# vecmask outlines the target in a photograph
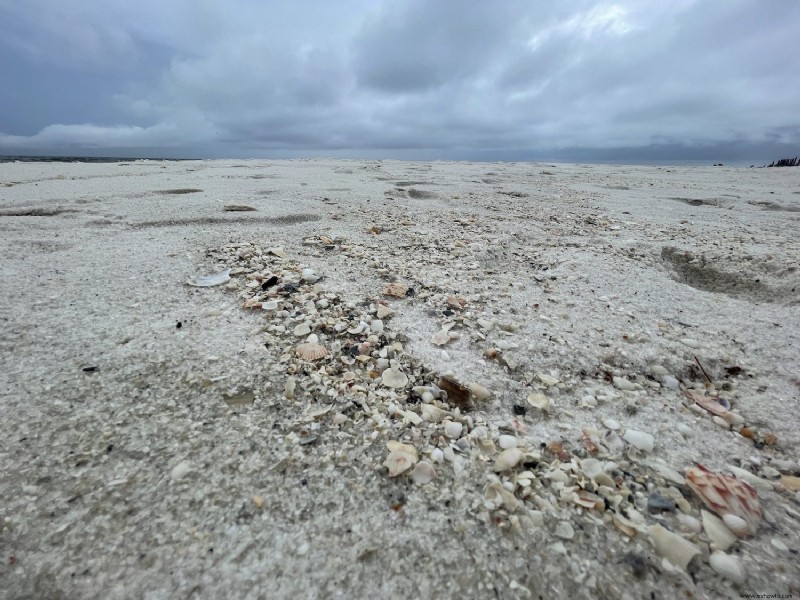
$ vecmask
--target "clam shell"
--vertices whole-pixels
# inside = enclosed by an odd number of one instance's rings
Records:
[[[528,395],[527,400],[528,404],[535,408],[544,412],[548,412],[550,408],[550,402],[548,397],[541,393],[536,392]]]
[[[411,480],[418,485],[423,485],[432,481],[437,475],[436,471],[433,465],[426,461],[420,461],[415,467],[410,476]]]
[[[308,361],[315,361],[325,357],[328,353],[328,351],[325,347],[315,343],[304,343],[296,347],[296,354],[300,359]]]
[[[449,334],[446,330],[442,329],[432,336],[431,341],[434,345],[441,346],[447,344],[450,340]]]
[[[381,376],[381,380],[384,386],[392,388],[403,388],[408,382],[408,377],[403,372],[395,368],[391,367],[384,370]]]

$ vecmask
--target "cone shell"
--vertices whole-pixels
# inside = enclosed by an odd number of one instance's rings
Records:
[[[324,358],[328,353],[327,349],[319,344],[315,343],[304,343],[296,347],[296,354],[300,359],[308,361],[315,361]]]

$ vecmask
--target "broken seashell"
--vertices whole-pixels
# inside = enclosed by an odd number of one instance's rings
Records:
[[[697,463],[695,467],[687,469],[686,474],[687,483],[709,509],[721,516],[731,514],[740,517],[746,522],[749,533],[754,534],[763,515],[755,488],[748,483],[726,474],[715,472]]]
[[[654,438],[651,434],[632,429],[627,429],[625,433],[622,437],[622,439],[641,451],[648,452],[652,451],[654,446]]]
[[[434,345],[441,346],[447,344],[450,340],[449,334],[447,330],[442,329],[432,336],[431,341]]]
[[[634,523],[619,513],[614,513],[613,518],[613,522],[616,527],[626,535],[629,537],[634,537],[638,533]]]
[[[433,465],[426,461],[420,461],[415,467],[410,476],[411,480],[418,485],[423,485],[428,483],[435,479],[437,473]]]
[[[702,526],[711,543],[713,549],[725,551],[737,542],[737,537],[725,524],[719,517],[705,510],[701,509]]]
[[[285,382],[284,391],[285,397],[288,399],[294,399],[294,395],[296,384],[295,378],[290,376]]]
[[[391,367],[384,370],[381,376],[381,380],[384,386],[392,388],[403,388],[408,382],[408,377],[403,372],[396,368]]]
[[[495,472],[500,472],[514,468],[521,461],[524,456],[524,452],[519,448],[515,447],[507,449],[500,453],[496,459],[493,467]]]
[[[404,472],[416,463],[418,458],[416,449],[413,445],[407,444],[392,440],[386,443],[390,452],[383,464],[389,469],[389,476],[394,477]]]
[[[438,423],[443,419],[444,415],[444,411],[437,407],[431,404],[422,404],[420,408],[421,413],[424,420],[431,422]]]
[[[490,390],[483,386],[477,383],[468,383],[467,386],[471,391],[474,397],[478,401],[483,401],[488,400],[491,396]]]
[[[649,527],[650,540],[656,551],[659,555],[665,558],[672,564],[680,567],[685,570],[693,558],[701,554],[700,549],[694,544],[682,537],[668,530],[660,525],[654,525]]]
[[[388,305],[378,303],[376,310],[376,315],[378,319],[385,319],[389,317],[395,313]]]
[[[198,276],[191,280],[187,280],[185,284],[196,287],[210,287],[220,285],[229,282],[231,269],[228,268],[220,272],[213,274]]]
[[[469,408],[471,403],[471,392],[469,388],[461,384],[451,377],[443,376],[439,378],[438,386],[447,393],[447,398],[450,403],[464,410]]]
[[[391,283],[386,286],[384,291],[384,295],[396,297],[401,298],[405,298],[408,291],[408,286],[404,284],[398,283]]]
[[[302,337],[307,335],[311,332],[311,328],[307,321],[299,324],[295,327],[293,331],[295,336]]]
[[[541,393],[532,393],[527,396],[527,401],[531,406],[544,412],[549,412],[550,406],[550,402],[548,397]]]
[[[454,296],[449,296],[446,301],[446,304],[451,308],[455,310],[462,310],[466,306],[467,302],[465,299]]]
[[[296,347],[296,354],[300,359],[308,361],[315,361],[325,357],[328,353],[328,351],[325,347],[315,343],[304,343]]]

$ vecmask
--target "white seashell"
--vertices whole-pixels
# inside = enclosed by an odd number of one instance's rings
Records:
[[[485,387],[477,383],[468,383],[467,386],[471,390],[473,395],[477,401],[483,401],[488,400],[491,396],[491,391]]]
[[[348,420],[347,416],[341,413],[337,413],[337,414],[333,416],[332,421],[334,425],[340,425],[344,423]]]
[[[378,319],[373,319],[370,323],[370,331],[375,334],[378,335],[382,334],[384,330],[384,324],[382,320]]]
[[[306,343],[318,344],[319,342],[319,337],[315,334],[311,333],[306,339]]]
[[[514,468],[522,459],[524,455],[523,451],[519,448],[515,447],[507,449],[500,453],[495,460],[494,467],[494,472],[500,472]]]
[[[328,353],[328,350],[324,347],[316,343],[304,343],[296,347],[296,354],[300,359],[308,361],[315,361],[325,357]]]
[[[715,550],[725,551],[737,542],[737,537],[724,523],[720,518],[706,510],[701,510],[701,516],[703,528],[711,543],[711,548]]]
[[[536,373],[536,377],[546,386],[551,387],[556,385],[561,382],[556,378],[547,374],[543,373]]]
[[[448,438],[455,439],[459,438],[463,430],[463,424],[459,422],[447,421],[444,425],[444,430],[445,434]]]
[[[649,527],[650,540],[655,549],[656,553],[665,558],[671,563],[685,570],[692,559],[696,556],[701,554],[700,549],[694,544],[682,537],[666,529],[660,525],[654,525]]]
[[[742,564],[738,557],[726,554],[720,551],[713,551],[709,558],[709,563],[711,567],[717,574],[738,584],[744,583],[746,579],[746,573]]]
[[[417,461],[417,452],[415,446],[394,441],[390,441],[386,444],[390,452],[383,464],[389,469],[389,476],[394,477],[406,471],[414,465]]]
[[[431,450],[430,456],[432,460],[436,462],[441,464],[444,460],[444,455],[443,451],[439,448],[435,448]]]
[[[498,445],[504,450],[512,448],[516,448],[518,445],[518,441],[517,437],[510,435],[504,435],[506,434],[498,436]]]
[[[681,512],[678,512],[676,516],[677,520],[681,526],[682,530],[692,533],[698,533],[702,530],[702,526],[701,521],[694,517]]]
[[[392,388],[403,388],[408,382],[408,377],[403,372],[396,368],[390,367],[383,371],[381,379],[384,386]]]
[[[186,284],[197,287],[210,287],[220,285],[229,282],[231,269],[228,268],[218,273],[200,276],[195,277],[193,280],[188,280]]]
[[[295,327],[293,331],[295,336],[299,337],[303,337],[308,335],[311,331],[311,326],[306,322],[304,322],[299,324]]]
[[[273,299],[262,303],[262,309],[265,310],[275,310],[277,309],[279,305],[278,301]]]
[[[527,398],[527,402],[533,407],[543,411],[548,412],[550,408],[550,402],[547,396],[541,393],[531,393]]]
[[[727,513],[722,516],[723,523],[738,537],[745,537],[749,535],[750,531],[746,520],[736,515],[729,513]],[[720,548],[720,550],[725,550],[724,548]]]
[[[654,446],[654,438],[651,434],[632,429],[628,429],[622,437],[623,441],[624,440],[636,448],[643,451],[648,452],[652,451]]]
[[[294,395],[296,384],[295,378],[290,376],[285,383],[284,389],[285,397],[288,399],[294,399]]]
[[[420,461],[415,467],[410,476],[411,480],[418,485],[423,485],[432,481],[436,476],[436,471],[433,465],[426,461]]]

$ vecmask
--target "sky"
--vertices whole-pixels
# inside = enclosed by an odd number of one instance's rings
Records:
[[[640,0],[555,2],[551,0],[95,0],[0,0],[0,154],[47,154],[188,157],[332,157],[471,160],[686,161],[766,162],[800,153],[800,61],[797,41],[800,30],[800,3],[796,0]]]

